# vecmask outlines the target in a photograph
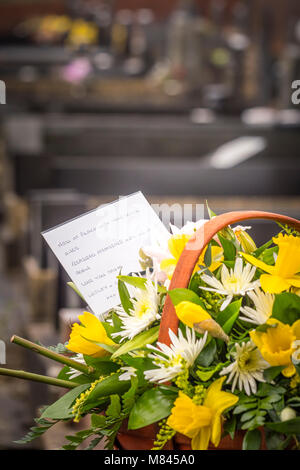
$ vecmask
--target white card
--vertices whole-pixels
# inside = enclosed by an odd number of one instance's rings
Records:
[[[94,313],[100,315],[120,304],[117,282],[117,277],[120,272],[125,275],[142,270],[139,261],[139,248],[169,238],[169,233],[157,215],[141,192],[138,192],[122,198],[117,201],[100,207],[42,233],[46,241]]]

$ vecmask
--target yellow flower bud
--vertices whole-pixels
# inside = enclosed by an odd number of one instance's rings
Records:
[[[281,421],[287,421],[296,418],[296,414],[295,410],[289,407],[285,407],[281,412],[280,417]]]
[[[254,241],[250,235],[245,231],[241,230],[238,234],[237,232],[236,235],[241,244],[242,248],[245,253],[251,253],[257,249],[256,245]]]

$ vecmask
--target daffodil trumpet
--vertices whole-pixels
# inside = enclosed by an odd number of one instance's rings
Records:
[[[207,390],[202,405],[195,404],[191,398],[182,392],[179,392],[179,396],[175,401],[171,414],[167,421],[167,423],[171,428],[180,433],[185,435],[191,439],[191,444],[192,450],[207,450],[210,441],[216,448],[219,444],[221,439],[222,429],[222,414],[229,408],[237,403],[239,398],[231,393],[227,392],[221,390],[225,377],[221,377],[211,384]]]
[[[260,283],[263,290],[268,293],[278,294],[291,288],[300,288],[300,237],[296,237],[292,235],[287,235],[279,234],[277,238],[273,238],[273,243],[279,246],[278,255],[274,266],[267,264],[251,255],[244,253],[240,254],[250,263],[266,273],[260,276]]]

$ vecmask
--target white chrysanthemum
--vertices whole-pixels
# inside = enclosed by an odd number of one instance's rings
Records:
[[[131,379],[131,377],[136,377],[136,369],[133,367],[127,366],[125,366],[120,368],[120,370],[124,373],[119,376],[119,380],[123,381],[127,381]]]
[[[241,311],[244,315],[244,317],[241,316],[240,319],[257,325],[266,323],[269,318],[272,314],[272,310],[275,297],[273,294],[263,292],[258,286],[256,289],[247,293],[247,294],[254,304],[255,308],[247,306],[241,308]]]
[[[145,330],[156,320],[160,320],[160,315],[158,311],[160,298],[157,292],[157,284],[152,282],[148,274],[147,275],[147,279],[145,285],[145,289],[140,289],[134,288],[131,298],[133,307],[128,314],[121,306],[115,309],[116,312],[122,321],[121,331],[112,335],[114,337],[120,336],[124,339],[131,339],[141,332]]]
[[[69,371],[65,372],[69,375],[69,379],[71,380],[81,375],[83,373],[73,368],[70,368]],[[82,354],[78,353],[76,356],[72,357],[73,360],[81,364],[86,365],[86,363]]]
[[[146,380],[152,382],[163,383],[171,380],[177,376],[187,368],[192,366],[205,345],[207,337],[207,331],[201,339],[196,339],[195,331],[187,327],[186,328],[186,337],[184,337],[182,332],[180,329],[177,337],[170,328],[169,333],[172,345],[168,346],[159,342],[157,344],[158,348],[151,345],[147,346],[155,352],[148,356],[153,359],[158,368],[149,370],[144,372]]]
[[[208,221],[205,219],[201,219],[196,222],[189,221],[180,229],[174,225],[170,224],[170,232],[167,237],[161,239],[152,245],[142,247],[143,252],[152,259],[153,265],[153,271],[155,274],[157,281],[163,283],[168,289],[169,285],[169,281],[167,277],[167,273],[160,267],[162,261],[172,257],[168,247],[168,241],[171,236],[178,235],[193,235],[201,226]]]
[[[234,362],[220,372],[220,376],[229,374],[226,384],[232,382],[232,386],[231,390],[233,393],[237,385],[240,391],[244,390],[247,395],[255,394],[257,391],[257,385],[255,381],[264,382],[263,371],[270,366],[263,358],[260,352],[251,340],[246,343],[242,343],[240,346],[237,342],[235,345],[235,352],[233,352]]]
[[[209,220],[205,219],[201,219],[196,222],[189,221],[180,229],[174,225],[170,224],[171,231],[173,235],[185,234],[186,235],[192,235],[202,226]]]
[[[230,303],[235,295],[241,295],[243,296],[248,292],[256,288],[259,284],[259,280],[251,282],[255,273],[256,268],[247,263],[244,268],[242,259],[238,257],[235,263],[234,269],[228,270],[225,264],[222,265],[221,274],[221,279],[220,281],[213,276],[205,274],[202,275],[202,280],[211,287],[204,287],[200,286],[201,289],[218,293],[226,296],[226,298],[222,304],[220,311],[224,310]]]

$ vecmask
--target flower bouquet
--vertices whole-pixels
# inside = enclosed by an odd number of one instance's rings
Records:
[[[79,316],[79,322],[73,325],[69,340],[66,344],[47,348],[14,336],[12,341],[55,360],[64,365],[56,379],[26,372],[1,369],[2,374],[40,381],[71,389],[54,403],[44,409],[36,424],[21,442],[33,440],[60,421],[80,421],[83,416],[90,415],[90,427],[67,437],[62,449],[75,449],[88,438],[90,450],[103,440],[107,449],[181,449],[204,450],[209,448],[264,449],[299,449],[300,427],[300,274],[300,222],[284,216],[262,212],[233,212],[217,216],[209,209],[210,221],[189,223],[180,230],[174,228],[166,246],[145,247],[140,251],[142,275],[118,275],[118,286],[121,305],[100,318],[87,311]],[[250,218],[266,218],[279,222],[279,233],[259,248],[248,233],[249,227],[231,225]]]

